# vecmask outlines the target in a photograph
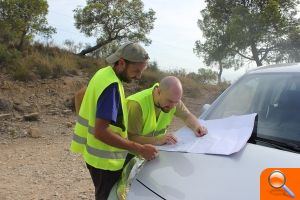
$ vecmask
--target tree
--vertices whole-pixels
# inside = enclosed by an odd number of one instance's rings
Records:
[[[268,63],[271,62],[276,62],[277,57],[276,52],[279,52],[282,45],[287,38],[290,32],[299,22],[295,17],[297,13],[296,5],[299,5],[299,1],[289,0],[282,1],[278,0],[223,0],[225,1],[217,0],[206,0],[207,4],[207,9],[214,20],[218,21],[219,24],[223,23],[226,26],[225,33],[228,37],[228,47],[235,55],[239,55],[246,59],[253,61],[255,61],[257,66],[261,66],[264,61]]]
[[[148,68],[154,71],[158,72],[159,71],[159,67],[157,61],[152,61],[148,63]]]
[[[90,54],[95,57],[100,58],[105,58],[107,57],[116,51],[121,44],[122,43],[116,40],[115,40],[111,42],[92,52]]]
[[[209,83],[213,81],[217,81],[216,80],[218,76],[218,73],[214,71],[210,70],[212,69],[199,68],[198,71],[198,76],[199,76],[201,81],[205,83]]]
[[[199,68],[197,74],[193,72],[189,73],[187,76],[192,79],[201,83],[208,84],[212,82],[215,82],[217,79],[218,73],[210,69],[203,68]]]
[[[276,62],[278,62],[287,61],[291,63],[294,62],[300,62],[300,22],[299,20],[299,25],[296,27],[288,34],[288,38],[281,43],[280,46],[279,50],[277,53]]]
[[[229,47],[229,40],[228,36],[226,32],[226,24],[213,18],[211,15],[210,10],[207,8],[201,11],[202,19],[198,21],[198,25],[202,32],[205,41],[201,42],[200,40],[196,41],[194,51],[199,57],[204,57],[204,60],[207,66],[213,66],[217,65],[219,71],[217,76],[219,85],[221,82],[221,77],[224,69],[233,68],[238,69],[240,65],[239,60],[237,60]]]
[[[50,37],[55,31],[54,27],[49,26],[47,21],[46,16],[48,12],[48,5],[46,0],[36,0],[34,1],[30,0],[0,0],[0,25],[1,29],[0,36],[0,42],[11,46],[15,47],[20,50],[22,49],[26,41],[31,41],[36,34],[40,34],[46,37]]]
[[[132,41],[140,41],[146,44],[152,43],[146,36],[153,28],[155,19],[155,12],[151,9],[146,12],[142,10],[144,6],[142,0],[87,0],[87,5],[83,8],[78,8],[74,10],[74,15],[76,28],[89,37],[93,36],[97,37],[97,44],[80,52],[80,55],[84,55],[103,47],[105,45],[115,41],[121,42],[129,40]]]

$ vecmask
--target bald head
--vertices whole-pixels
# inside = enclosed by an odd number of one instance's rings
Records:
[[[159,86],[154,88],[153,95],[153,97],[154,103],[156,107],[161,109],[162,111],[167,113],[168,112],[173,108],[181,101],[182,93],[182,87],[181,83],[179,79],[173,76],[167,76],[161,80]]]
[[[180,81],[177,77],[173,76],[168,76],[164,78],[160,81],[160,82],[159,86],[160,90],[164,92],[167,91],[177,94],[182,94],[182,86]]]
[[[181,83],[179,79],[173,76],[167,76],[161,80],[159,86],[154,91],[154,99],[156,107],[160,107],[162,111],[167,113],[168,112],[173,108],[181,101],[182,95],[182,87]]]

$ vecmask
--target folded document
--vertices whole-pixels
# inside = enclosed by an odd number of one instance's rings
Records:
[[[200,123],[205,126],[208,130],[208,134],[202,137],[196,137],[192,130],[186,127],[179,129],[175,134],[178,140],[177,144],[172,145],[168,145],[158,146],[158,150],[169,151],[174,151],[196,153],[218,154],[227,155],[240,151],[247,142],[250,137],[253,130],[256,113],[253,114],[237,116],[232,116],[224,119],[208,120],[206,121],[200,120]]]

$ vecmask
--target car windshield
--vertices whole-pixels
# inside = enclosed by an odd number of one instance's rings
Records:
[[[300,145],[300,73],[273,73],[269,74],[254,74],[246,75],[230,88],[212,108],[204,119],[215,119],[227,117],[233,115],[240,115],[254,113],[258,114],[256,127],[257,136],[261,138],[265,138],[277,141],[288,143],[292,142],[294,144]]]

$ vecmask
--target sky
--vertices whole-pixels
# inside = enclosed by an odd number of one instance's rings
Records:
[[[143,0],[146,11],[151,7],[156,13],[156,20],[154,24],[154,28],[148,36],[153,42],[148,46],[144,46],[150,56],[151,61],[156,61],[161,70],[171,70],[184,69],[188,72],[197,72],[199,68],[203,68],[206,67],[202,60],[194,54],[193,49],[196,41],[201,39],[201,32],[197,25],[197,21],[200,17],[200,12],[205,6],[204,0],[189,0],[185,1],[179,0]],[[55,27],[57,32],[52,38],[55,44],[62,45],[66,39],[74,41],[76,43],[89,43],[93,45],[95,44],[96,39],[87,37],[76,29],[74,25],[73,10],[79,6],[84,6],[87,2],[84,0],[48,0],[49,7],[48,22],[51,26]],[[244,65],[246,66],[238,71],[230,70],[223,70],[223,78],[230,81],[234,81],[248,70],[254,67],[253,63]],[[213,68],[216,72],[218,70]]]

